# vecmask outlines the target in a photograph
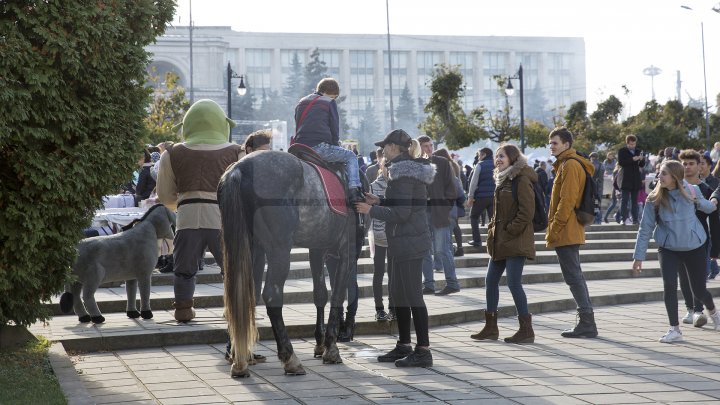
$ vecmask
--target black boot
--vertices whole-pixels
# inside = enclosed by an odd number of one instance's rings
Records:
[[[592,311],[588,313],[578,313],[579,320],[576,326],[572,329],[565,330],[561,334],[562,337],[571,338],[595,338],[598,334],[594,318],[594,314]]]
[[[433,360],[431,351],[428,349],[416,347],[415,350],[405,358],[399,359],[395,361],[396,367],[433,367]]]
[[[350,316],[348,315],[344,323],[344,327],[338,335],[337,342],[349,342],[353,340],[354,335],[354,331],[355,321],[354,316]]]

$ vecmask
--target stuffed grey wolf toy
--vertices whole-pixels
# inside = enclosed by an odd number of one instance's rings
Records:
[[[66,285],[66,291],[60,298],[60,308],[65,313],[69,313],[72,308],[81,322],[103,323],[105,319],[102,315],[94,298],[94,294],[99,286],[106,282],[125,281],[127,296],[127,317],[134,318],[152,319],[153,315],[150,306],[150,291],[152,274],[159,255],[157,239],[173,239],[176,220],[176,214],[160,203],[152,207],[139,219],[123,228],[124,232],[109,236],[102,236],[83,239],[78,245],[78,255],[73,265],[72,274],[78,279]],[[140,290],[141,308],[139,313],[136,308],[136,292],[139,285]]]

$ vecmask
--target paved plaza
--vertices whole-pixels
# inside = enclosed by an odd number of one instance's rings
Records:
[[[513,345],[499,341],[477,342],[468,337],[483,326],[478,322],[442,326],[430,329],[434,366],[427,369],[398,369],[391,363],[378,363],[375,357],[394,347],[395,337],[391,335],[358,336],[354,342],[339,345],[345,363],[337,365],[324,365],[312,356],[314,341],[296,338],[292,343],[307,371],[305,376],[285,376],[275,353],[275,341],[260,341],[256,351],[268,357],[268,362],[249,367],[253,376],[247,379],[229,378],[229,366],[224,359],[224,345],[190,345],[69,355],[69,361],[56,349],[53,358],[62,384],[68,391],[72,403],[202,404],[252,403],[293,404],[357,404],[374,403],[387,404],[429,402],[460,404],[525,404],[720,403],[720,333],[708,325],[703,328],[683,327],[685,343],[661,344],[657,340],[668,328],[663,302],[602,307],[595,309],[601,336],[596,339],[564,339],[558,334],[575,320],[571,311],[541,314],[534,317],[536,340],[535,344]],[[500,318],[501,338],[515,333],[516,318]]]

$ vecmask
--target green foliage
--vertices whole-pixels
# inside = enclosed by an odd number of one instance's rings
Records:
[[[418,118],[414,106],[412,95],[406,83],[400,95],[395,115],[396,123],[396,128],[400,128],[406,130],[411,135],[418,126]]]
[[[325,62],[320,60],[318,48],[315,48],[310,55],[310,60],[305,67],[303,81],[305,90],[301,96],[302,97],[315,91],[317,85],[321,79],[327,77],[327,67]]]
[[[655,152],[668,146],[673,146],[681,149],[692,148],[703,148],[705,144],[704,114],[701,109],[682,105],[679,101],[673,100],[669,101],[663,106],[653,100],[647,102],[643,110],[635,116],[630,118],[623,123],[623,134],[634,134],[639,137],[638,146],[644,150]],[[617,146],[623,145],[624,141],[621,136],[617,141]]]
[[[282,120],[286,118],[289,107],[282,96],[278,92],[270,90],[269,94],[263,91],[260,107],[254,115],[256,119],[268,121],[273,120]]]
[[[448,148],[452,150],[460,149],[489,136],[484,127],[484,115],[486,110],[482,108],[474,110],[467,114],[463,111],[460,102],[464,90],[463,77],[457,66],[452,66],[441,64],[436,66],[432,75],[431,86],[432,95],[423,109],[427,115],[424,121],[418,127],[426,134],[439,142],[444,141]]]
[[[151,74],[148,79],[157,85],[154,96],[149,108],[149,114],[144,120],[148,133],[148,142],[153,145],[166,141],[181,142],[181,138],[178,132],[172,130],[173,126],[181,123],[187,110],[189,109],[190,103],[186,96],[185,89],[178,85],[179,77],[175,72],[166,72],[164,82],[160,83],[160,78]]]
[[[24,325],[47,319],[49,314],[43,303],[60,292],[76,253],[75,247],[103,196],[113,192],[131,176],[142,148],[143,123],[149,101],[149,89],[144,87],[149,56],[144,48],[162,34],[166,25],[173,17],[176,2],[169,0],[150,0],[95,2],[68,0],[61,2],[0,2],[0,213],[0,324],[14,323]]]
[[[297,53],[294,53],[292,62],[291,63],[291,70],[287,80],[283,89],[283,95],[286,105],[286,109],[282,119],[287,120],[287,129],[289,134],[295,134],[294,107],[299,100],[308,94],[305,92],[304,77],[304,70]]]
[[[0,404],[67,404],[66,399],[50,364],[48,356],[49,341],[40,336],[39,341],[30,343],[23,348],[11,351],[0,351],[0,356],[3,360],[0,364],[0,387],[4,387],[0,391]]]
[[[366,155],[370,152],[376,149],[374,142],[383,138],[380,132],[380,124],[379,124],[375,114],[375,108],[371,101],[368,100],[366,104],[365,109],[357,130],[357,136],[359,143],[359,148],[360,152]]]
[[[534,120],[525,120],[525,133],[526,145],[529,147],[538,148],[542,148],[548,146],[548,136],[552,129],[546,126],[541,122]]]

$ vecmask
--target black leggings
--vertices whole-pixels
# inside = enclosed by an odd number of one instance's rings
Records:
[[[696,299],[703,303],[708,310],[713,311],[715,307],[712,296],[706,287],[706,275],[705,270],[706,266],[707,254],[706,245],[690,251],[673,251],[661,247],[658,251],[658,256],[663,279],[664,291],[664,299],[667,313],[671,327],[679,325],[678,314],[678,299],[677,294],[678,272],[685,272],[689,282],[692,294]]]
[[[455,218],[453,232],[456,244],[458,249],[461,249],[463,245],[462,244],[462,232],[459,225],[459,218],[457,218],[456,220]]]
[[[376,245],[374,246],[375,254],[373,260],[374,264],[373,283],[373,292],[376,311],[384,310],[383,299],[383,279],[385,274],[386,266],[385,264],[386,260],[387,247]],[[389,306],[391,309],[392,307],[390,295],[388,298]],[[390,269],[388,266],[388,278],[390,278]]]
[[[393,305],[397,315],[400,343],[410,343],[410,328],[411,318],[414,323],[418,346],[429,346],[429,328],[428,313],[422,293],[422,258],[406,260],[396,260],[390,257],[389,262],[390,295],[393,299]]]

